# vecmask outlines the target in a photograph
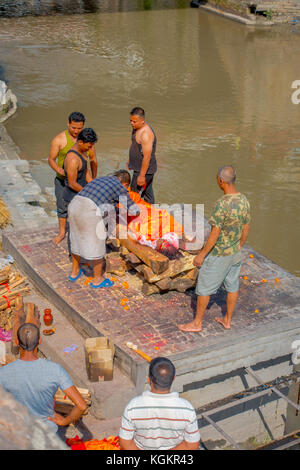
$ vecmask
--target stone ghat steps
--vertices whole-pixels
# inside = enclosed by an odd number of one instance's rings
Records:
[[[12,224],[14,229],[29,228],[38,227],[47,225],[52,226],[57,224],[56,217],[48,215],[46,208],[48,204],[48,198],[43,195],[40,186],[34,180],[31,175],[28,161],[17,159],[15,160],[0,160],[0,195],[10,212]]]

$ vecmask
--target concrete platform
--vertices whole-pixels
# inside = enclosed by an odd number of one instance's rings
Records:
[[[195,313],[195,297],[193,291],[185,294],[173,292],[146,297],[137,289],[129,273],[126,278],[116,278],[115,286],[109,289],[94,290],[85,284],[85,275],[73,285],[67,279],[71,266],[64,241],[57,247],[51,241],[57,229],[43,228],[39,230],[27,230],[3,233],[3,250],[11,255],[43,295],[53,303],[84,336],[109,336],[116,346],[116,365],[134,382],[138,394],[144,390],[148,364],[125,345],[130,340],[151,357],[168,356],[176,365],[176,379],[173,389],[182,392],[191,388],[191,384],[212,380],[216,382],[216,377],[225,376],[245,366],[253,366],[287,356],[292,352],[291,343],[300,336],[300,280],[247,246],[243,251],[244,263],[241,274],[240,295],[230,331],[225,330],[214,321],[214,317],[225,312],[225,293],[222,289],[211,299],[201,333],[185,333],[178,330],[177,324],[190,321]],[[121,300],[127,298],[125,305],[128,309],[121,305]],[[242,279],[244,275],[248,276],[247,280]],[[248,257],[251,252],[254,258]],[[268,280],[263,284],[262,279]]]

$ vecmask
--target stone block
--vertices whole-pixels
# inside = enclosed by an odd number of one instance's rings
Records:
[[[71,450],[66,445],[46,423],[30,415],[27,409],[13,398],[13,396],[0,387],[0,450]]]

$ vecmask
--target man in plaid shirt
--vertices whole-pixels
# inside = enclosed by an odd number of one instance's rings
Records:
[[[73,199],[68,208],[68,215],[70,227],[70,235],[72,258],[72,272],[68,279],[74,283],[83,273],[79,265],[80,257],[93,262],[94,276],[90,285],[93,288],[109,287],[113,285],[113,282],[103,276],[103,264],[106,251],[106,245],[107,231],[103,219],[106,214],[110,215],[109,220],[112,220],[112,214],[116,222],[116,206],[119,205],[131,215],[139,215],[139,209],[131,199],[127,190],[122,183],[122,171],[118,171],[116,176],[105,176],[94,179],[83,188]]]

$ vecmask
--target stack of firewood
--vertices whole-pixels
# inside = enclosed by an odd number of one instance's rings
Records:
[[[69,399],[62,390],[58,389],[55,396],[55,411],[59,413],[65,414],[69,414],[69,413],[72,409],[74,406],[74,404],[70,398]],[[88,407],[90,407],[92,402],[91,395],[90,391],[88,389],[82,388],[77,387],[77,389],[80,393],[84,399]],[[87,409],[84,413],[85,414],[89,413]]]
[[[120,276],[124,276],[127,270],[135,270],[136,274],[143,280],[142,292],[146,295],[174,290],[181,292],[185,292],[186,290],[195,286],[197,278],[198,270],[193,264],[195,255],[184,251],[180,251],[181,257],[174,260],[170,260],[165,256],[150,247],[143,245],[128,237],[127,239],[116,240],[108,240],[108,243],[112,250],[106,257],[106,272]]]
[[[0,327],[5,329],[7,331],[11,329],[13,320],[12,321],[14,307],[18,298],[30,293],[30,292],[26,278],[21,276],[18,272],[12,271],[10,267],[8,266],[0,270]]]

